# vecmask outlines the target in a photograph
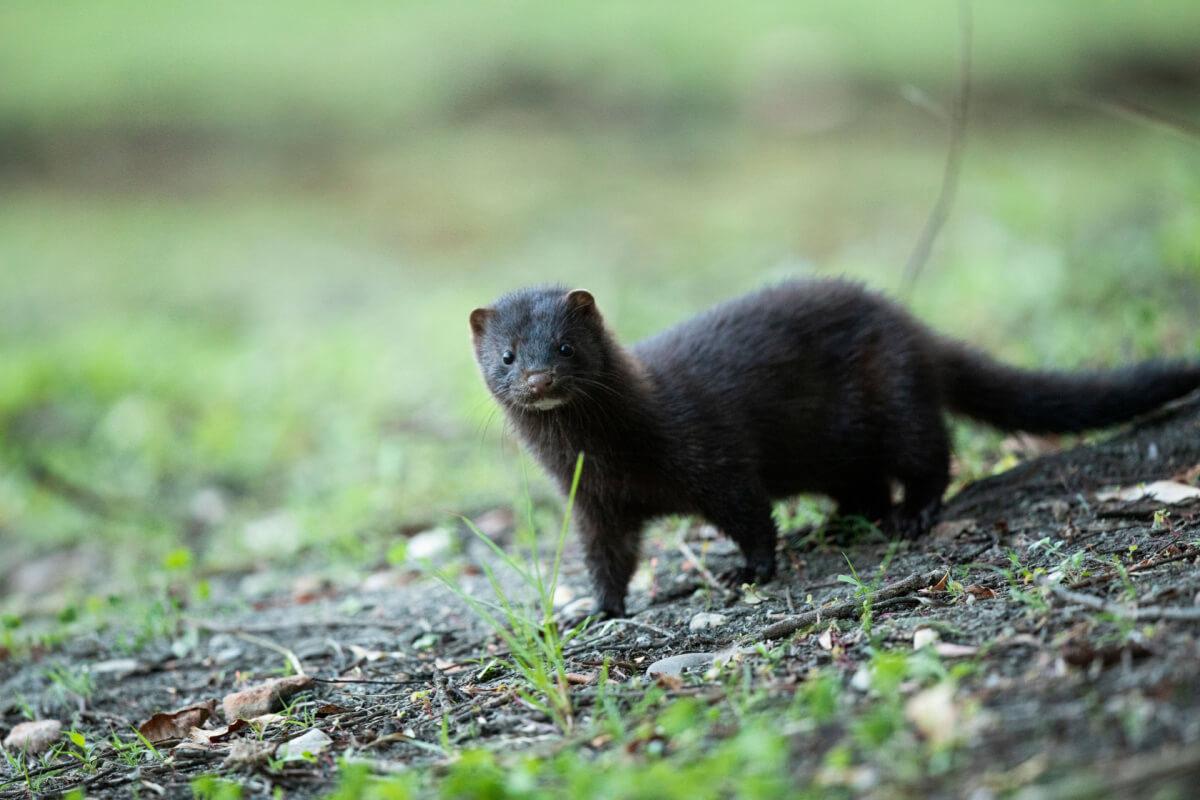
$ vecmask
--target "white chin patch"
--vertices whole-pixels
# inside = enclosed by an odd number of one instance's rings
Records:
[[[533,408],[540,410],[549,410],[557,407],[567,402],[562,398],[547,398],[545,399],[537,400],[531,404]]]

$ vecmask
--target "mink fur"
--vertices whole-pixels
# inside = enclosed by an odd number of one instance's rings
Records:
[[[520,289],[469,315],[475,354],[485,381],[523,442],[564,491],[570,488],[579,452],[586,454],[573,512],[602,614],[624,616],[627,587],[637,562],[642,528],[649,518],[676,513],[701,515],[736,541],[746,560],[736,579],[763,582],[774,575],[777,534],[771,501],[804,492],[822,493],[835,500],[839,515],[860,515],[906,537],[925,533],[936,518],[949,479],[950,445],[943,412],[954,411],[1007,430],[1066,433],[1111,425],[1141,415],[1200,386],[1200,365],[1152,361],[1111,371],[1064,373],[1018,370],[932,332],[896,304],[851,282],[828,280],[779,284],[720,305],[625,349],[611,336],[589,292],[557,286]],[[893,507],[892,483],[902,486],[903,500]]]

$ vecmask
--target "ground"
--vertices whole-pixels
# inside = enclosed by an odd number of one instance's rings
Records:
[[[631,342],[738,294],[788,278],[845,276],[892,296],[932,328],[1021,367],[1070,370],[1200,355],[1199,3],[1181,0],[1141,4],[787,0],[732,7],[726,3],[304,4],[275,0],[212,11],[195,3],[57,5],[13,0],[1,4],[0,85],[0,739],[0,796],[159,796],[722,797],[1139,795],[1194,773],[1195,554],[1196,400],[1115,439],[1027,440],[955,422],[955,480],[942,525],[928,539],[896,546],[868,530],[841,547],[821,531],[822,501],[802,497],[776,509],[785,533],[777,581],[727,594],[707,579],[738,563],[730,543],[694,519],[654,525],[629,599],[633,619],[569,630],[588,593],[577,542],[568,534],[557,585],[551,578],[566,504],[511,438],[472,361],[466,315],[514,287],[553,281],[590,289],[620,341]],[[28,719],[62,726],[43,755],[23,755]]]
[[[1200,463],[1200,399],[1191,399],[1108,439],[1040,457],[966,487],[950,500],[932,537],[901,546],[869,537],[844,549],[794,534],[785,541],[780,575],[773,583],[727,595],[704,580],[695,558],[713,573],[735,562],[734,548],[699,524],[661,529],[647,547],[648,574],[631,595],[631,620],[590,625],[564,646],[566,716],[539,711],[536,685],[510,668],[511,648],[465,600],[492,595],[482,566],[495,570],[504,595],[515,600],[528,592],[492,551],[464,527],[455,533],[464,552],[453,592],[430,576],[383,570],[365,585],[308,585],[298,577],[291,592],[260,594],[239,612],[218,601],[185,607],[168,632],[133,652],[112,632],[78,638],[35,660],[0,664],[3,727],[20,722],[24,711],[51,718],[75,711],[81,742],[43,760],[10,761],[0,797],[49,796],[79,786],[89,797],[190,796],[204,774],[237,783],[244,797],[321,797],[348,782],[334,760],[365,764],[377,775],[400,773],[412,788],[438,774],[441,796],[472,795],[496,779],[512,796],[535,787],[565,791],[569,780],[546,766],[571,742],[577,774],[595,769],[596,785],[578,796],[603,796],[605,770],[633,775],[679,758],[714,757],[724,742],[752,747],[765,761],[721,779],[734,788],[744,779],[814,793],[938,797],[1186,796],[1200,768],[1200,617],[1194,605],[1200,562],[1200,506],[1096,493],[1194,474]],[[209,702],[283,672],[292,657],[316,683],[291,697],[282,715],[201,744],[173,739],[123,754],[108,742],[137,742],[132,730],[158,713]],[[573,541],[563,555],[561,598],[587,593]],[[328,735],[308,758],[271,755],[274,745],[317,730]],[[501,509],[480,520],[502,546],[513,549],[511,516]],[[649,665],[679,654],[701,654],[682,675],[648,676]],[[248,585],[246,576],[212,576],[214,598]],[[688,625],[701,613],[721,615],[716,625],[693,630]],[[524,784],[499,770],[530,763]],[[225,729],[219,710],[203,728]],[[271,746],[246,756],[247,741]],[[644,796],[675,796],[663,785]],[[688,785],[687,762],[677,778]]]

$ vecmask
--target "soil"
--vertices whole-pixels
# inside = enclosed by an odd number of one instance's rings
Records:
[[[785,708],[814,668],[840,676],[844,691],[868,701],[857,677],[877,647],[913,652],[915,636],[939,650],[942,665],[975,664],[956,684],[954,708],[975,710],[951,758],[938,774],[858,774],[863,793],[876,796],[1148,796],[1161,789],[1190,797],[1200,766],[1200,502],[1167,507],[1161,500],[1099,499],[1098,490],[1171,478],[1195,485],[1200,457],[1200,398],[1191,398],[1105,440],[1040,458],[966,487],[949,501],[933,536],[900,546],[868,537],[851,547],[834,547],[797,534],[785,539],[779,578],[747,596],[709,587],[694,558],[716,575],[737,563],[734,548],[702,526],[664,529],[646,545],[644,576],[629,598],[632,621],[593,625],[566,647],[578,731],[586,729],[596,695],[595,680],[606,657],[622,697],[645,693],[647,666],[670,655],[739,649],[768,702]],[[241,782],[244,796],[320,797],[336,786],[338,756],[369,760],[380,771],[441,762],[444,746],[547,753],[564,739],[549,719],[513,694],[514,674],[503,664],[504,644],[460,597],[428,578],[390,571],[353,587],[296,580],[292,591],[253,596],[245,582],[214,580],[214,595],[238,600],[187,610],[173,635],[156,638],[131,656],[110,632],[81,638],[35,658],[0,661],[0,731],[23,721],[22,700],[38,717],[73,721],[90,745],[115,734],[123,740],[155,714],[211,701],[281,673],[288,652],[317,683],[292,698],[292,724],[233,731],[211,744],[161,743],[162,759],[131,767],[109,748],[96,748],[90,766],[64,755],[30,771],[39,794],[55,795],[78,785],[92,798],[143,796],[192,797],[191,781],[200,774],[221,774]],[[788,732],[797,784],[807,786],[829,750],[855,722],[848,717]],[[312,760],[273,761],[237,746],[238,741],[280,742],[300,735],[317,727],[333,740]],[[491,565],[514,598],[523,590],[492,553],[464,530],[460,544],[470,563]],[[837,576],[849,573],[847,558],[864,582],[875,587],[869,636],[861,623],[863,597]],[[564,556],[563,583],[577,598],[588,592],[574,541]],[[702,674],[659,680],[671,695],[712,691]],[[31,796],[30,783],[8,764],[0,799]],[[490,597],[486,575],[469,566],[458,577],[461,590]],[[54,672],[90,675],[92,690],[76,692]],[[724,623],[694,631],[688,625],[699,612],[719,612]],[[511,545],[511,529],[500,528],[496,539]],[[220,710],[204,727],[222,729]],[[568,737],[578,747],[605,746]]]

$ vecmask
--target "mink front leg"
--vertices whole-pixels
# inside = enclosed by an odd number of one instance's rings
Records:
[[[577,524],[585,549],[585,558],[595,592],[598,614],[608,618],[622,618],[626,616],[625,600],[629,584],[637,564],[640,546],[641,520],[625,519],[615,515],[601,513],[585,505],[581,507],[577,505]]]

